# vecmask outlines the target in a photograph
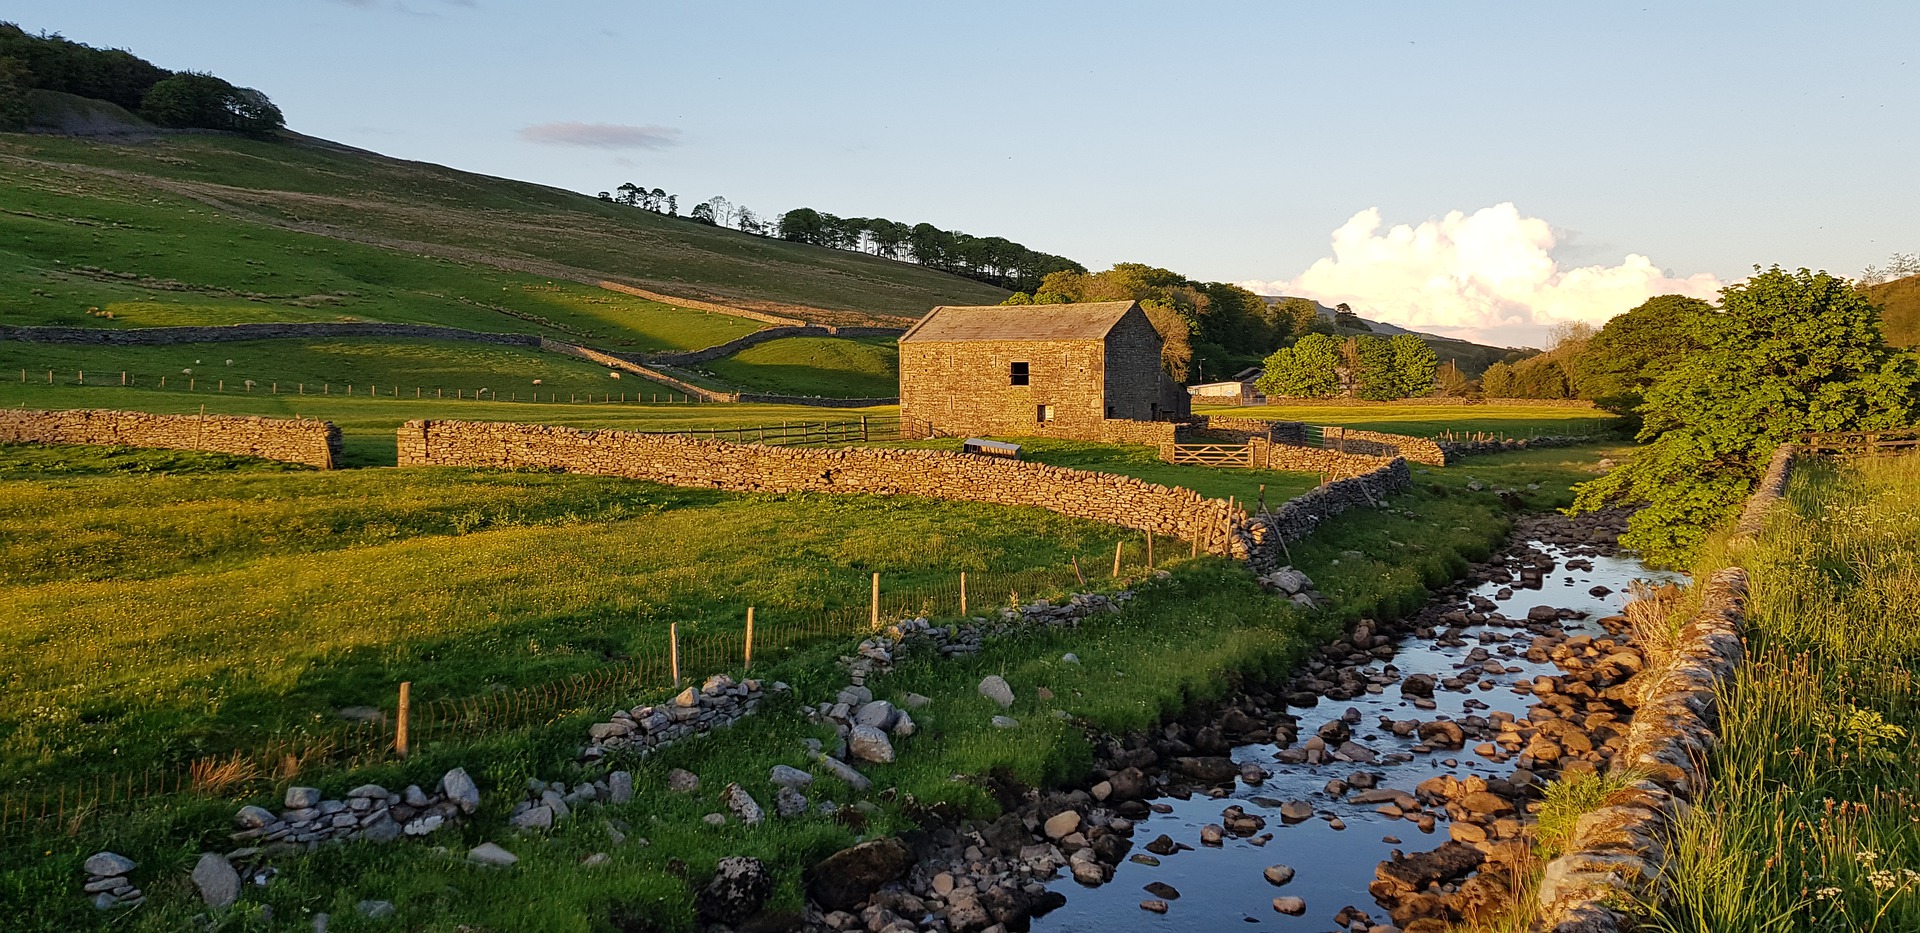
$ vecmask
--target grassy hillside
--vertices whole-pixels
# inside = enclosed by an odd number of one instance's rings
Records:
[[[869,338],[849,339],[800,337],[778,339],[750,347],[732,356],[704,364],[701,369],[727,385],[751,392],[846,398],[881,398],[898,396],[898,348],[894,338]]]
[[[198,134],[170,136],[129,144],[60,137],[0,134],[0,199],[8,205],[0,235],[0,284],[63,293],[64,301],[42,313],[102,304],[85,285],[103,284],[182,290],[225,307],[261,294],[269,308],[309,297],[332,313],[433,315],[440,322],[498,330],[493,304],[571,325],[563,306],[595,319],[566,288],[560,300],[521,291],[547,282],[585,285],[610,278],[663,292],[841,323],[917,316],[936,303],[996,303],[1004,291],[906,263],[757,237],[598,201],[590,196],[388,157],[297,136],[277,142]],[[615,333],[618,323],[601,319],[588,328]]]
[[[1866,287],[1864,290],[1871,299],[1882,307],[1882,327],[1888,341],[1896,346],[1909,347],[1920,346],[1920,274]]]

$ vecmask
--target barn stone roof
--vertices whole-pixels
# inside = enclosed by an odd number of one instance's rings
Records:
[[[1048,341],[1072,341],[1101,340],[1137,304],[1132,301],[1096,302],[1042,305],[937,306],[899,338],[900,342]]]

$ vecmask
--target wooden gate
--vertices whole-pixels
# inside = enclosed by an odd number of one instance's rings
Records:
[[[1242,446],[1197,444],[1173,445],[1171,462],[1178,464],[1191,464],[1213,466],[1254,466],[1254,446],[1250,443]]]

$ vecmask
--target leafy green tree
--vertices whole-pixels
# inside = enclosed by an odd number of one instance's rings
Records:
[[[1434,390],[1439,363],[1434,350],[1423,340],[1411,334],[1393,335],[1387,342],[1391,347],[1393,369],[1396,382],[1396,397],[1414,397],[1427,395]]]
[[[1655,296],[1634,309],[1611,319],[1569,360],[1581,397],[1592,399],[1598,407],[1623,415],[1629,415],[1643,403],[1645,393],[1663,372],[1683,358],[1702,349],[1695,335],[1700,327],[1711,325],[1711,305],[1704,301],[1680,295]]]
[[[1503,361],[1492,363],[1481,376],[1480,385],[1482,395],[1489,398],[1513,398],[1514,372],[1512,365]]]
[[[1290,339],[1299,337],[1311,332],[1315,325],[1321,322],[1316,303],[1308,299],[1295,297],[1284,300],[1276,306],[1273,327],[1276,334],[1280,339]]]
[[[1400,381],[1394,365],[1395,357],[1394,350],[1389,341],[1377,337],[1361,335],[1351,338],[1349,356],[1352,362],[1352,390],[1355,397],[1367,400],[1382,401],[1402,397]]]
[[[226,130],[262,135],[284,127],[284,119],[279,109],[257,90],[236,87],[213,75],[194,72],[181,72],[170,76],[154,84],[142,99],[141,110],[144,116],[161,126]]]
[[[25,128],[31,115],[31,109],[28,94],[32,87],[32,77],[26,64],[18,58],[5,57],[0,59],[0,130],[17,130]]]
[[[1293,398],[1321,398],[1336,395],[1340,388],[1338,369],[1340,363],[1342,341],[1324,334],[1307,334],[1289,347],[1281,348],[1265,359],[1262,375],[1255,382],[1256,389],[1270,397]]]
[[[1920,370],[1912,356],[1888,347],[1878,326],[1878,309],[1844,279],[1803,269],[1791,274],[1775,266],[1723,291],[1720,311],[1697,318],[1692,332],[1701,348],[1675,360],[1647,391],[1639,439],[1647,445],[1625,466],[1578,487],[1573,511],[1589,511],[1611,503],[1642,503],[1622,541],[1657,563],[1682,567],[1693,559],[1711,527],[1733,514],[1778,445],[1808,431],[1871,430],[1908,426],[1920,411]]]

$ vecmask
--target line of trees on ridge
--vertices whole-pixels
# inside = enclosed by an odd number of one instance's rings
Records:
[[[30,35],[14,23],[0,22],[0,129],[18,130],[29,124],[32,108],[30,92],[37,90],[59,92],[113,103],[163,127],[208,129],[267,135],[284,127],[283,113],[261,91],[239,87],[210,74],[190,71],[174,72],[157,66],[125,50],[96,48],[49,33]]]

